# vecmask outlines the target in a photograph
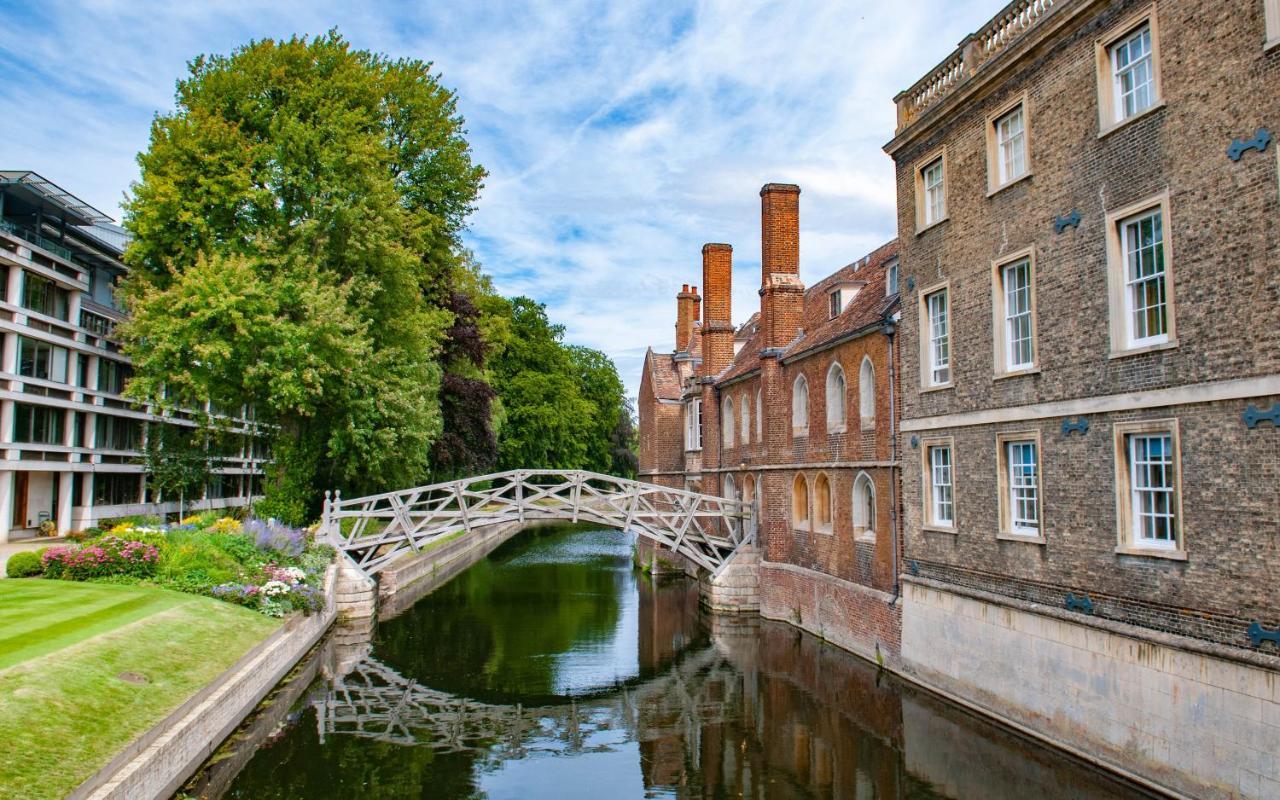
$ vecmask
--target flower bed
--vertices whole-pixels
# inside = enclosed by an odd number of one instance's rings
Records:
[[[321,609],[324,601],[321,585],[325,568],[332,559],[332,548],[316,543],[308,531],[289,527],[272,520],[251,519],[244,522],[207,513],[182,520],[179,525],[167,526],[139,520],[123,520],[104,532],[92,531],[77,545],[53,547],[41,551],[40,564],[42,577],[65,580],[148,584],[212,597],[250,608],[269,616],[282,617],[293,611],[308,613]]]

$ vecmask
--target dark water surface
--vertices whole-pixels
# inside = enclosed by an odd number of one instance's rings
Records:
[[[967,714],[876,670],[874,666],[781,623],[712,617],[699,611],[696,584],[683,579],[656,584],[631,568],[631,538],[618,532],[555,529],[523,533],[394,620],[379,623],[370,641],[340,631],[276,703],[242,731],[239,745],[219,754],[223,779],[199,779],[187,790],[194,795],[253,799],[276,798],[607,798],[960,798],[1053,800],[1142,796],[1106,776]],[[214,788],[240,769],[228,789]]]

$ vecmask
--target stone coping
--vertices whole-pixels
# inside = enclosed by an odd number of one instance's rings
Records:
[[[326,607],[310,617],[295,613],[224,672],[146,732],[138,736],[101,769],[68,795],[69,800],[102,799],[136,800],[169,798],[200,766],[209,755],[231,734],[274,686],[319,641],[335,619],[335,565],[328,566],[325,577]]]
[[[1147,628],[1019,599],[922,577],[904,574],[899,577],[902,582],[966,597],[1014,609],[1102,630],[1118,635],[1149,642],[1173,649],[1183,650],[1280,673],[1280,657],[1218,644],[1190,637]]]

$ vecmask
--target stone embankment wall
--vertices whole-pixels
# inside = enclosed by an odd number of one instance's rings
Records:
[[[1122,623],[1085,617],[980,592],[965,593],[926,579],[904,577],[902,652],[905,676],[930,688],[960,698],[986,714],[1024,728],[1105,767],[1195,798],[1280,798],[1280,663],[1280,659],[1137,629]]]
[[[140,800],[171,797],[291,669],[319,642],[336,617],[337,567],[331,567],[325,579],[326,603],[324,610],[310,616],[296,615],[285,620],[281,628],[251,650],[220,677],[181,706],[166,719],[134,741],[111,762],[68,796],[74,800]]]

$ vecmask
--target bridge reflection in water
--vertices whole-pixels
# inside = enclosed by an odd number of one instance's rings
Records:
[[[697,585],[687,581],[655,584],[631,571],[621,534],[567,533],[513,540],[480,565],[375,632],[341,631],[326,646],[317,680],[293,713],[294,722],[253,757],[228,792],[232,797],[405,797],[574,798],[578,797],[919,798],[1102,798],[1142,796],[1107,777],[898,682],[873,666],[782,623],[709,616],[699,611]],[[553,618],[573,635],[552,640],[530,620]],[[584,548],[596,554],[571,568],[562,563]],[[551,671],[520,671],[543,661]],[[550,586],[561,594],[543,597]]]

